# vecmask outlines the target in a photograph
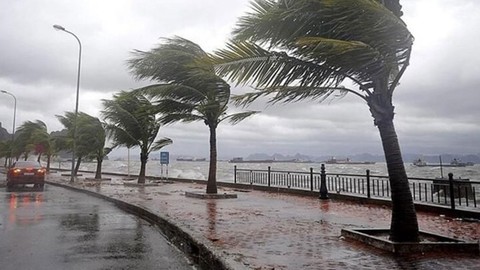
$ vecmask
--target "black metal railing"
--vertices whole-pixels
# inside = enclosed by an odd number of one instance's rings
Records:
[[[241,169],[234,165],[234,182],[236,183],[274,187],[315,191],[320,191],[320,198],[328,198],[328,193],[336,193],[357,196],[362,196],[368,198],[390,198],[391,192],[389,180],[389,176],[383,176],[371,175],[368,169],[364,175],[354,174],[326,173],[323,163],[320,172],[314,172],[313,168],[306,172],[273,170],[269,167],[265,170]],[[480,192],[480,181],[471,181],[468,179],[454,179],[450,172],[448,179],[441,179],[419,178],[410,177],[409,180],[410,189],[412,193],[413,200],[417,202],[446,205],[455,210],[457,206],[479,208],[476,190]]]

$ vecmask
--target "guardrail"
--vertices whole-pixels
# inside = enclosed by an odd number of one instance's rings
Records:
[[[314,172],[313,167],[307,172],[272,170],[270,166],[265,170],[241,169],[234,165],[234,183],[255,185],[315,191],[320,191],[320,198],[324,199],[328,197],[328,193],[337,193],[364,197],[369,198],[390,198],[391,190],[388,176],[371,175],[367,168],[365,175],[355,174],[327,173],[322,163],[320,172]],[[459,206],[470,208],[479,208],[476,191],[480,191],[480,181],[471,181],[468,179],[454,179],[450,172],[448,179],[437,179],[409,177],[409,184],[414,202],[418,202],[449,206],[453,211]]]

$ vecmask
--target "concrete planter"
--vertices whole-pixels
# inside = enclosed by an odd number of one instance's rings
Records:
[[[342,229],[341,235],[348,239],[353,239],[386,251],[389,251],[395,254],[405,254],[433,252],[437,251],[459,253],[480,254],[479,242],[468,242],[431,233],[422,231],[420,231],[421,242],[393,242],[388,239],[389,229],[379,228],[355,228],[353,229]]]

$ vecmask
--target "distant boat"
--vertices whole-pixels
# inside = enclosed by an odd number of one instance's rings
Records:
[[[236,157],[230,160],[229,159],[229,163],[311,163],[311,161],[307,160],[293,159],[283,160],[271,159],[251,160],[245,160],[241,157]]]
[[[413,165],[420,167],[428,166],[427,165],[427,163],[423,160],[419,158],[419,159],[413,161]]]
[[[229,163],[272,163],[275,161],[270,159],[264,160],[245,160],[241,157],[236,157],[230,160],[229,159]]]
[[[330,159],[324,162],[327,164],[340,164],[357,165],[362,165],[375,164],[375,162],[369,161],[359,162],[361,161],[352,161],[348,158],[344,159],[337,159],[333,157],[333,158]]]
[[[451,164],[442,164],[441,162],[437,164],[429,164],[421,159],[420,158],[416,160],[412,163],[412,164],[418,167],[460,167],[473,166],[474,164],[470,162],[465,163],[460,161],[455,158],[449,163]]]
[[[461,162],[461,161],[456,159],[455,157],[451,162],[450,165],[457,167],[461,167],[472,166],[475,164],[472,162]]]
[[[194,161],[194,158],[177,158],[176,161]]]
[[[197,162],[206,161],[206,158],[193,158],[187,157],[189,158],[179,157],[181,158],[177,158],[176,161],[184,161]]]

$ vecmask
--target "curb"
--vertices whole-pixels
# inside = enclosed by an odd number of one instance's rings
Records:
[[[208,245],[205,241],[201,240],[201,236],[193,236],[194,232],[186,233],[187,229],[182,228],[167,218],[158,215],[145,208],[92,191],[56,182],[47,181],[45,182],[51,185],[56,186],[87,194],[113,203],[121,209],[137,216],[157,226],[169,242],[173,244],[193,261],[195,265],[202,269],[207,269],[230,270],[239,269],[239,264],[233,267],[225,258],[221,256],[219,251],[212,247],[208,247]]]

